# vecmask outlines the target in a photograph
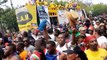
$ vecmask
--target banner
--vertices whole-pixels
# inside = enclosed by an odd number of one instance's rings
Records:
[[[39,17],[40,22],[44,21],[42,20],[47,20],[49,24],[50,22],[48,11],[48,7],[46,6],[37,6],[37,9]]]
[[[49,16],[52,17],[57,17],[57,13],[58,9],[57,10],[58,6],[57,8],[55,6],[51,7],[50,6],[48,7],[49,11]]]
[[[37,18],[36,13],[36,5],[29,5],[31,4],[27,5],[24,7],[17,9],[16,10],[16,14],[18,26],[20,31],[25,31],[37,28],[37,20],[36,16]]]
[[[69,21],[65,15],[65,10],[58,10],[58,20],[59,24],[62,24],[66,22],[67,24]]]

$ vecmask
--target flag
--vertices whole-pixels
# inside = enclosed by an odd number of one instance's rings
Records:
[[[37,20],[36,16],[37,18],[36,11],[36,5],[32,5],[31,4],[27,5],[24,7],[17,9],[16,10],[16,14],[18,26],[20,31],[25,31],[37,28]]]

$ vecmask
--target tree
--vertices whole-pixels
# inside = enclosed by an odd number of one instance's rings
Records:
[[[102,13],[106,13],[107,15],[107,5],[101,3],[99,4],[94,5],[90,6],[87,6],[85,9],[88,14],[91,12],[89,11],[92,11],[92,15],[95,16],[101,15]]]
[[[18,27],[15,13],[15,10],[10,8],[4,9],[1,8],[0,11],[0,19],[1,17],[0,21],[1,29],[4,31],[8,30],[13,31],[18,31]]]
[[[56,0],[54,0],[54,3],[58,5],[59,5],[59,2]]]
[[[0,0],[0,5],[7,2],[7,0]]]
[[[93,5],[92,8],[93,16],[95,16],[99,15],[103,13],[106,13],[107,15],[107,5],[103,4],[96,4],[98,5]]]

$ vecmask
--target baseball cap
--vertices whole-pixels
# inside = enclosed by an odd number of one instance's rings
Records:
[[[92,39],[97,37],[90,35],[92,36],[88,36],[86,37],[84,42],[87,43]]]
[[[62,52],[64,52],[65,53],[70,54],[77,53],[75,51],[71,50],[66,50]]]
[[[83,30],[87,30],[86,29],[85,27],[81,27],[80,26],[79,31]]]

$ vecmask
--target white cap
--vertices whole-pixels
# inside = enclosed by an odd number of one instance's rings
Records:
[[[79,31],[83,30],[87,30],[86,29],[85,27],[81,27],[80,26]]]

